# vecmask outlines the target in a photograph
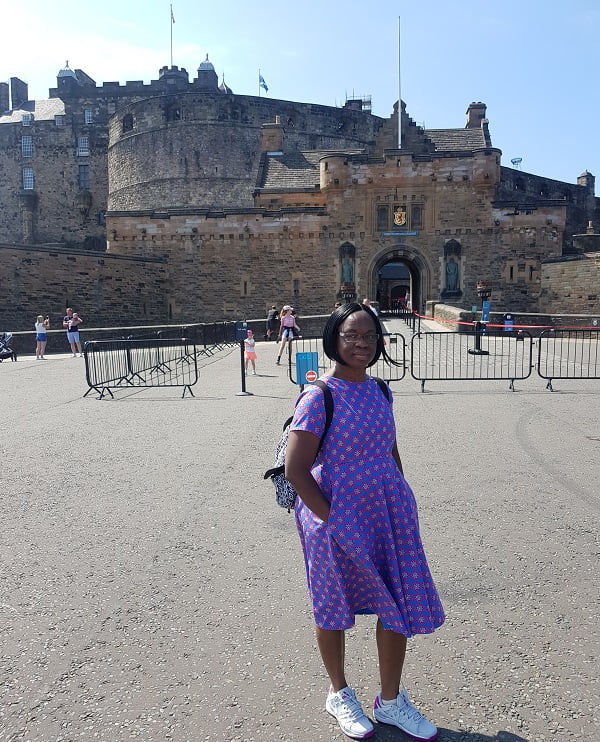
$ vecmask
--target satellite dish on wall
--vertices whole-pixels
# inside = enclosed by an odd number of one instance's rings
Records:
[[[522,161],[522,157],[518,157],[511,159],[512,166],[516,169],[520,169],[520,168]]]

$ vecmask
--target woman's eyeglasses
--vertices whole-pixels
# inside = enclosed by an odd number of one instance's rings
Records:
[[[375,333],[367,333],[363,335],[360,335],[356,333],[352,333],[338,332],[339,336],[343,338],[346,343],[355,344],[362,341],[368,344],[376,344],[380,336],[379,334]]]

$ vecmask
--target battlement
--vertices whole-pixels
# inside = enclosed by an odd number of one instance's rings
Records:
[[[57,77],[57,87],[49,89],[49,97],[73,100],[82,98],[86,99],[149,97],[177,92],[212,89],[221,92],[214,69],[205,67],[203,63],[198,70],[198,76],[190,83],[188,71],[175,65],[170,67],[164,66],[159,71],[159,78],[146,83],[142,80],[127,81],[123,84],[117,81],[108,81],[99,85],[81,69],[69,70],[70,74],[65,75],[62,70]]]

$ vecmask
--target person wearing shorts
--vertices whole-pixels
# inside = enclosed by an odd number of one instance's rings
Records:
[[[45,352],[47,341],[47,336],[46,332],[49,327],[49,316],[44,317],[42,315],[38,315],[35,323],[36,339],[36,360],[45,360],[44,352]]]
[[[83,320],[70,307],[66,309],[66,314],[63,320],[63,325],[67,330],[67,339],[70,345],[72,353],[72,358],[83,356],[80,340],[79,327]]]
[[[276,365],[280,365],[280,360],[287,344],[291,344],[291,342],[294,337],[294,330],[300,333],[300,328],[297,326],[295,317],[293,313],[293,308],[289,305],[285,305],[280,316],[279,338],[281,338],[281,343],[278,352],[276,363]]]

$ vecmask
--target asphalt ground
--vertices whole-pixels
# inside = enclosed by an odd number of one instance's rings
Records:
[[[301,552],[292,516],[275,505],[273,488],[261,475],[271,464],[281,425],[292,409],[297,390],[287,379],[285,366],[275,366],[275,344],[257,343],[258,375],[247,377],[248,396],[241,396],[239,349],[227,350],[202,361],[195,397],[181,398],[181,389],[136,389],[99,401],[93,393],[85,398],[84,360],[57,355],[39,363],[31,356],[0,364],[2,494],[0,500],[0,741],[5,742],[236,741],[281,740],[296,742],[346,739],[323,709],[327,684],[316,649]],[[422,534],[432,571],[447,612],[447,623],[432,635],[411,639],[403,678],[413,701],[440,729],[441,742],[521,742],[600,739],[599,410],[599,381],[560,381],[550,393],[535,375],[509,392],[507,382],[431,382],[423,392],[411,377],[392,384],[400,449],[406,474],[419,502]],[[368,711],[378,687],[373,617],[362,616],[347,637],[347,675]],[[377,726],[376,740],[408,740],[399,730]]]

